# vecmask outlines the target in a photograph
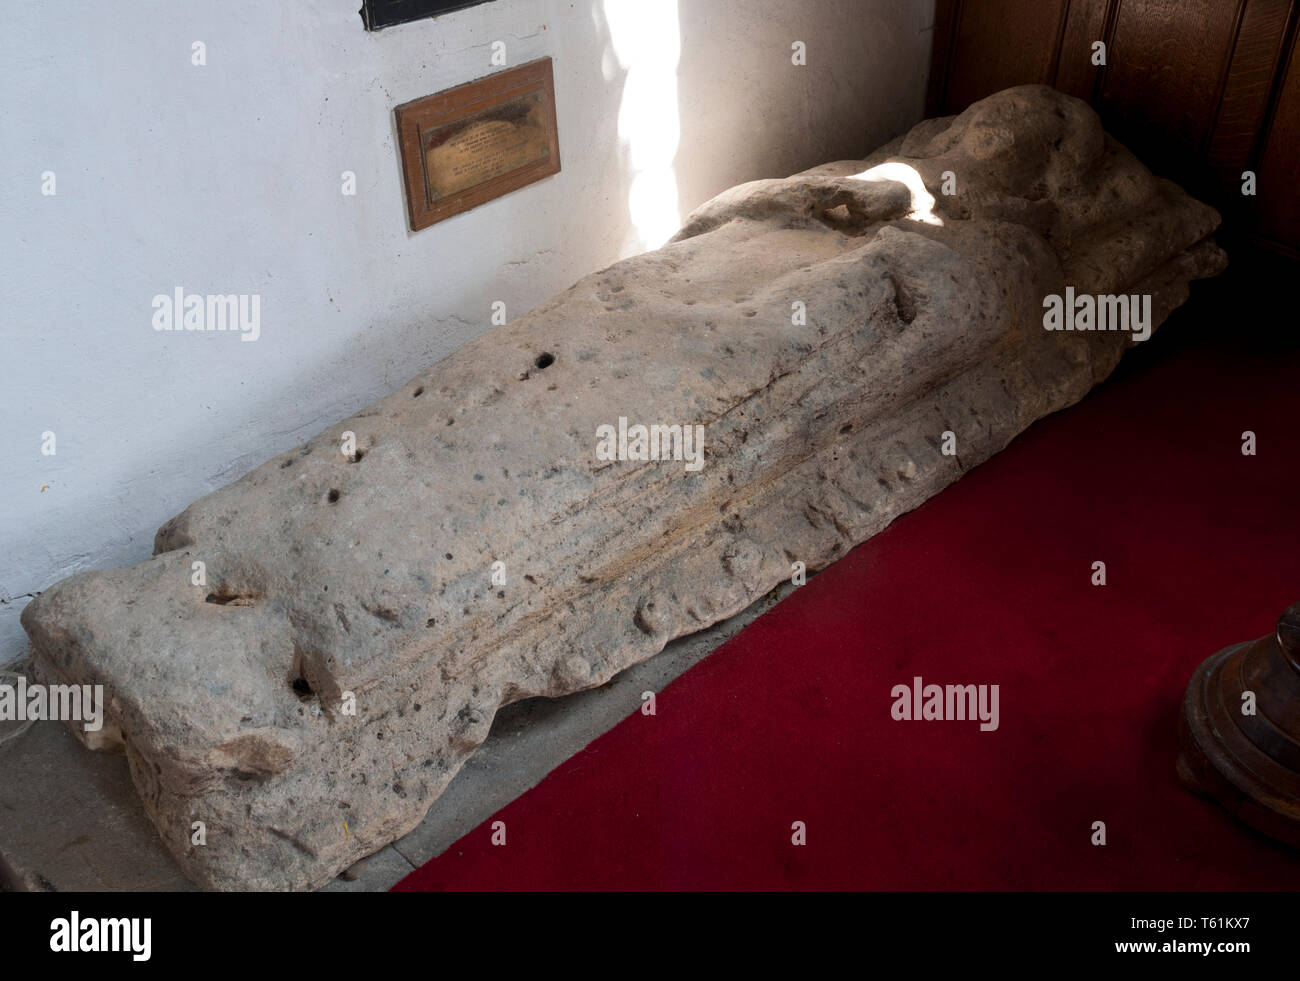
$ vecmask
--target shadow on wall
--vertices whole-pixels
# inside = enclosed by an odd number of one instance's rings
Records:
[[[934,14],[933,0],[830,0],[818,3],[771,3],[764,0],[735,0],[727,29],[720,32],[717,11],[713,4],[679,0],[680,66],[677,81],[680,128],[676,162],[681,217],[727,188],[751,180],[787,176],[825,163],[859,159],[905,131],[922,118]]]
[[[628,179],[625,198],[631,226],[621,256],[661,247],[680,227],[684,217],[721,191],[748,180],[781,177],[832,161],[859,158],[913,126],[922,116],[926,72],[917,72],[917,61],[927,64],[934,4],[912,0],[876,0],[867,13],[857,0],[775,5],[765,0],[737,0],[729,5],[725,28],[716,6],[700,3],[638,4],[620,0],[597,0],[591,12],[604,26],[610,42],[601,66],[607,81],[623,79],[617,129],[620,145],[619,171]]]

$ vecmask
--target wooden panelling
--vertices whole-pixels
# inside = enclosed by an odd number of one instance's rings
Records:
[[[1257,148],[1267,115],[1270,98],[1283,56],[1288,21],[1293,4],[1292,0],[1250,0],[1245,7],[1215,125],[1207,150],[1208,159],[1230,182],[1239,183],[1240,173],[1248,164]]]
[[[947,107],[947,80],[951,63],[955,37],[956,19],[959,12],[957,0],[936,0],[935,15],[931,60],[927,84],[925,111],[927,118],[943,115],[949,111]]]
[[[1257,196],[1252,201],[1262,237],[1293,255],[1300,254],[1300,198],[1295,189],[1297,172],[1300,168],[1300,66],[1293,28],[1291,47],[1271,125],[1266,135],[1258,170]]]
[[[1226,236],[1263,238],[1286,252],[1300,251],[1300,193],[1289,179],[1300,162],[1300,69],[1294,64],[1299,0],[937,0],[934,55],[929,104],[931,115],[954,113],[1002,87],[1033,82],[1050,84],[1095,106],[1108,130],[1159,173],[1177,181],[1224,211]],[[1261,190],[1255,198],[1241,197],[1241,171],[1258,170]],[[1093,65],[1093,46],[1098,40],[1106,43],[1106,66]]]
[[[1189,154],[1198,154],[1208,142],[1216,117],[1218,100],[1232,51],[1240,3],[1234,0],[1120,0],[1096,106],[1114,135],[1166,172]]]
[[[1044,80],[1067,94],[1090,101],[1097,86],[1099,69],[1093,62],[1093,44],[1108,37],[1108,25],[1113,19],[1114,3],[1098,2],[1079,2],[1070,2],[1060,48],[1057,54],[1057,68],[1054,78]]]
[[[1053,71],[1068,0],[967,0],[959,4],[950,70],[947,79],[946,102],[963,106],[1009,86],[1048,80]],[[1009,25],[1014,25],[1014,32],[1020,43],[1006,44]]]

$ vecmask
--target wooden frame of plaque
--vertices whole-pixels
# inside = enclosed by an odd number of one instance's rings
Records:
[[[399,133],[399,152],[403,165],[410,227],[414,232],[561,171],[551,61],[548,57],[401,105],[395,109]]]

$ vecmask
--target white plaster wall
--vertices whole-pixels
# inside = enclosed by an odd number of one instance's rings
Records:
[[[360,408],[487,329],[493,299],[517,317],[587,273],[648,246],[633,190],[650,188],[650,211],[669,224],[724,187],[864,153],[921,118],[934,0],[505,0],[372,34],[362,31],[357,0],[54,0],[9,5],[0,39],[0,332],[0,664],[24,648],[17,614],[33,593],[76,571],[148,559],[156,527],[194,500]],[[392,107],[491,72],[491,42],[504,40],[510,65],[553,57],[562,173],[416,234],[407,230]],[[151,298],[179,286],[196,293],[261,294],[261,338],[249,344],[230,334],[160,333],[151,328]],[[790,64],[795,39],[807,44],[807,66]],[[357,173],[357,195],[339,191],[345,169]],[[190,64],[195,40],[206,44],[206,66]],[[45,170],[56,173],[56,195],[40,193]],[[56,455],[40,453],[45,431],[56,434]]]

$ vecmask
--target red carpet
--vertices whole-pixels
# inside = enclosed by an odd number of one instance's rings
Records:
[[[1300,394],[1300,355],[1227,339],[1253,328],[1237,306],[1207,325],[1208,300],[1179,315],[1083,404],[1038,423],[1000,455],[826,570],[658,695],[656,717],[634,714],[493,818],[507,824],[508,845],[493,846],[488,822],[397,885],[398,890],[690,889],[1117,890],[1295,889],[1300,883],[1300,853],[1273,844],[1181,788],[1175,775],[1177,717],[1186,681],[1199,662],[1225,645],[1267,633],[1284,607],[1300,598]],[[981,733],[977,722],[894,721],[890,689],[919,675],[927,683],[1000,685],[1000,728]],[[1242,431],[1257,433],[1258,456],[1241,455]],[[1108,585],[1091,586],[1091,563],[1105,561]],[[791,845],[793,821],[806,822],[807,846]],[[1105,821],[1108,844],[1091,844],[1093,821]]]

